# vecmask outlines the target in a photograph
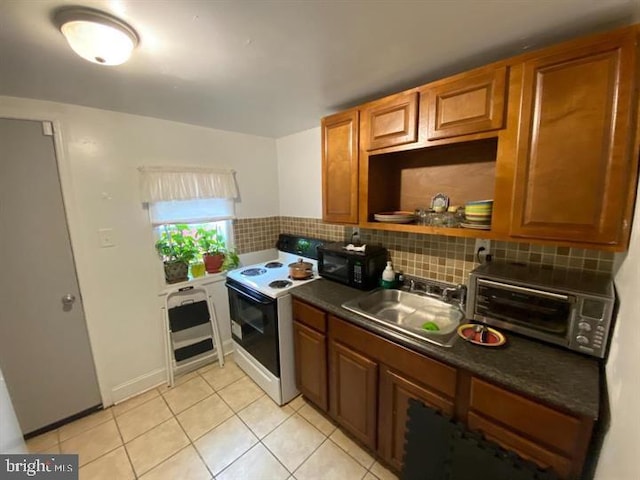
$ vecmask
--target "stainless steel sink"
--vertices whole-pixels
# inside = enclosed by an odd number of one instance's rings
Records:
[[[416,338],[445,347],[452,345],[456,338],[456,329],[464,318],[464,314],[458,305],[448,303],[442,300],[417,293],[394,289],[378,289],[343,304],[342,307],[395,330]],[[438,331],[429,330],[425,328],[436,324]]]

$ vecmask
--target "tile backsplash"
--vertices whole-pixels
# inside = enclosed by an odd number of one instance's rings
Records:
[[[377,230],[360,229],[360,238],[363,243],[383,245],[389,250],[395,269],[410,275],[450,283],[467,283],[469,272],[479,265],[474,255],[475,239]],[[236,219],[233,223],[236,247],[239,253],[246,253],[274,247],[279,233],[316,237],[331,241],[349,241],[353,229],[347,226],[328,224],[319,219],[292,217],[268,217],[263,218]],[[491,252],[495,260],[519,262],[609,273],[613,271],[614,253],[587,249],[538,245],[522,243],[491,241]]]

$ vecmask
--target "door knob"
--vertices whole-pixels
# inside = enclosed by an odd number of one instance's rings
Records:
[[[65,305],[71,305],[75,302],[76,298],[74,295],[69,293],[69,294],[64,295],[62,298],[62,303]]]

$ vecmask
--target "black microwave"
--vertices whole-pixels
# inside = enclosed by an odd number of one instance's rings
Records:
[[[369,290],[378,286],[388,258],[388,252],[384,247],[371,245],[367,245],[364,251],[347,250],[344,243],[329,243],[318,248],[318,273],[323,277],[358,289]]]

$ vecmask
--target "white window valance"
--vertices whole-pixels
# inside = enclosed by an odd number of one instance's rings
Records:
[[[142,202],[149,203],[167,201],[188,200],[213,198],[236,199],[238,195],[233,170],[199,167],[157,167],[139,167]]]

